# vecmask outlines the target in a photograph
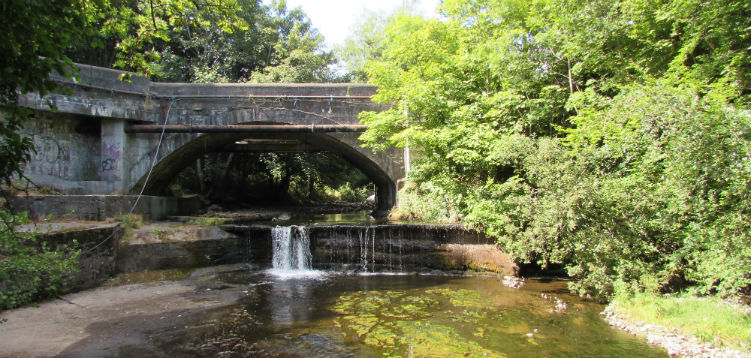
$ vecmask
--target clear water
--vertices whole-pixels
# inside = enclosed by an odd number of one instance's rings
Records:
[[[303,226],[275,226],[272,230],[272,269],[254,270],[244,268],[197,270],[181,281],[187,286],[196,286],[196,293],[211,289],[223,291],[225,295],[242,297],[233,304],[219,308],[186,312],[175,322],[149,333],[149,348],[139,345],[120,347],[117,356],[204,357],[431,357],[668,357],[666,352],[630,335],[609,327],[599,316],[604,306],[570,295],[563,280],[527,280],[523,287],[515,289],[504,286],[502,277],[465,277],[441,275],[392,274],[374,273],[376,242],[375,231],[367,228],[347,237],[347,242],[357,243],[359,275],[348,275],[311,270],[310,237]]]
[[[668,357],[665,352],[629,335],[609,327],[599,316],[602,305],[584,301],[567,293],[565,282],[530,280],[519,290],[503,287],[501,278],[406,275],[363,275],[351,276],[328,274],[313,278],[279,278],[263,271],[234,271],[211,276],[225,287],[236,287],[249,293],[233,306],[192,315],[184,323],[160,333],[156,342],[160,355],[207,357],[227,356],[280,357]]]

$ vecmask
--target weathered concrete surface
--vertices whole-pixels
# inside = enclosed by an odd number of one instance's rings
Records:
[[[519,271],[519,267],[484,236],[456,225],[379,225],[373,226],[337,225],[333,226],[312,226],[307,228],[310,239],[315,268],[338,270],[355,270],[375,272],[395,272],[437,270],[453,272],[473,271],[515,276]],[[271,265],[272,249],[271,227],[258,225],[225,225],[221,227],[203,227],[179,224],[167,225],[159,224],[147,226],[134,230],[124,238],[118,259],[118,271],[123,272],[133,272],[143,270],[187,268],[199,266],[252,262],[264,266]]]
[[[216,227],[212,227],[178,224],[154,224],[131,230],[123,240],[117,262],[118,271],[125,273],[146,270],[184,268],[190,268],[223,264],[249,262],[247,241]]]
[[[0,315],[6,322],[0,325],[0,357],[99,357],[122,356],[147,357],[156,356],[153,349],[154,341],[152,337],[155,332],[162,332],[176,326],[180,327],[191,324],[190,317],[231,305],[248,296],[248,286],[222,287],[210,286],[205,277],[212,275],[213,268],[194,270],[194,277],[178,281],[162,281],[101,288],[63,296],[64,300],[56,300],[42,303],[37,306],[4,311]]]
[[[431,260],[434,267],[441,270],[454,271],[466,271],[491,272],[508,276],[518,275],[519,271],[519,267],[510,259],[509,255],[499,250],[497,246],[492,244],[474,244],[470,245],[462,244],[441,244],[431,256]]]
[[[397,149],[378,153],[362,147],[357,133],[266,135],[174,133],[163,136],[157,133],[124,133],[125,125],[134,123],[201,125],[265,124],[327,125],[359,123],[358,115],[363,111],[382,111],[389,106],[372,102],[369,97],[376,93],[376,87],[362,84],[210,84],[156,83],[130,73],[85,65],[81,65],[78,80],[52,76],[67,92],[49,94],[42,97],[33,93],[21,95],[18,103],[37,111],[36,118],[25,124],[24,134],[33,137],[39,151],[26,168],[26,175],[39,184],[49,185],[69,194],[125,194],[139,191],[152,165],[155,169],[145,194],[164,195],[167,185],[163,184],[199,155],[224,149],[227,145],[243,139],[290,139],[323,150],[333,151],[363,171],[377,185],[377,211],[384,213],[395,204],[396,181],[405,176],[403,152]],[[56,107],[56,112],[50,113],[49,103]],[[129,77],[129,82],[120,81],[122,76]]]
[[[30,217],[34,219],[45,218],[51,216],[55,218],[78,219],[97,221],[103,221],[109,218],[114,218],[122,214],[127,214],[137,199],[137,195],[33,195],[27,196],[21,195],[13,198],[12,205],[15,212],[28,212]],[[168,216],[185,214],[180,211],[182,199],[173,197],[142,196],[135,208],[134,213],[143,215],[144,219],[151,220],[157,220]],[[186,208],[191,206],[185,203]]]

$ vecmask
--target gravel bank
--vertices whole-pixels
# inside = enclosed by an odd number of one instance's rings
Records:
[[[698,338],[679,335],[664,326],[654,325],[631,320],[626,316],[617,314],[611,311],[609,306],[601,314],[607,323],[622,330],[637,336],[643,337],[648,343],[660,346],[667,350],[668,354],[674,357],[697,358],[751,358],[751,354],[728,348],[719,348],[710,343],[702,343]]]

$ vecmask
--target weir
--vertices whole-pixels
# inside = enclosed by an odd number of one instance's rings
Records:
[[[516,273],[517,267],[508,257],[497,249],[492,241],[475,231],[468,230],[458,225],[377,224],[365,225],[333,225],[289,226],[241,225],[224,225],[222,229],[238,236],[249,253],[246,261],[263,266],[270,266],[277,271],[314,269],[341,272],[375,273],[380,272],[428,272],[436,270],[453,271],[471,270],[493,272],[511,275]]]
[[[234,357],[247,356],[297,356],[317,358],[340,357],[539,357],[581,356],[594,357],[666,357],[666,353],[650,347],[630,335],[611,329],[599,317],[602,306],[566,293],[565,281],[527,279],[522,290],[493,275],[462,275],[469,269],[493,271],[490,262],[475,254],[479,252],[501,252],[483,236],[454,225],[341,224],[337,225],[229,225],[222,227],[164,223],[131,229],[123,241],[113,240],[101,246],[88,263],[116,255],[120,272],[127,267],[134,273],[119,275],[113,284],[69,297],[70,303],[46,303],[27,319],[10,319],[0,327],[3,338],[18,330],[8,344],[0,345],[0,356],[24,356],[29,347],[37,347],[35,340],[56,341],[56,332],[80,331],[82,335],[61,349],[58,356],[88,356],[108,350],[113,357],[148,356]],[[53,334],[25,322],[43,317],[45,326],[56,327]],[[34,337],[27,345],[14,344],[25,337]],[[417,274],[370,274],[374,272],[421,273]],[[46,356],[51,354],[35,351],[28,356]],[[352,272],[356,275],[330,274],[334,271]],[[462,276],[443,274],[455,270]],[[309,271],[310,267],[329,271]],[[78,306],[85,302],[85,313]],[[143,337],[141,342],[130,337]]]

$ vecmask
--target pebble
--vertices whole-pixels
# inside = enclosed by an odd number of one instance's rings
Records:
[[[618,328],[633,335],[644,337],[647,342],[654,345],[658,345],[664,348],[671,357],[698,358],[751,358],[751,353],[742,352],[729,348],[716,348],[712,343],[700,343],[696,337],[683,336],[670,331],[667,327],[662,326],[633,321],[606,309],[601,314],[606,322],[610,325]]]
[[[549,295],[543,292],[539,295],[544,299],[553,301],[555,305],[554,306],[555,311],[560,313],[561,312],[566,311],[568,308],[568,304],[558,297],[557,296]]]
[[[505,286],[511,288],[519,288],[523,286],[525,280],[522,278],[517,277],[513,276],[504,276],[502,283]]]

